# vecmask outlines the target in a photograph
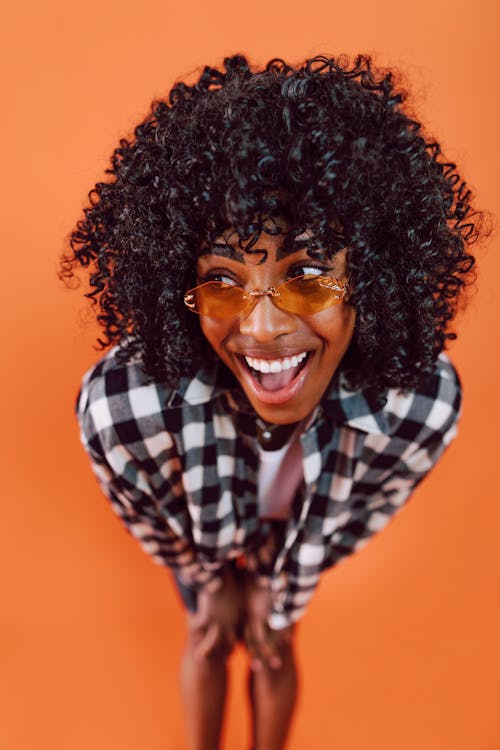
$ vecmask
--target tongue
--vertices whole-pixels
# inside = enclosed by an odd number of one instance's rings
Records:
[[[297,367],[293,367],[278,373],[259,373],[259,380],[260,384],[265,390],[274,391],[281,389],[290,384],[301,368],[298,365]]]

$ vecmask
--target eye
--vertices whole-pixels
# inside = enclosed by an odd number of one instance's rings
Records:
[[[324,264],[317,264],[310,262],[306,262],[294,265],[288,272],[289,278],[295,278],[299,276],[306,275],[315,275],[319,276],[328,274],[332,269]]]

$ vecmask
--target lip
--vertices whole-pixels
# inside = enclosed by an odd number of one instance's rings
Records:
[[[278,351],[265,351],[257,349],[246,349],[243,351],[236,352],[237,357],[243,358],[246,356],[258,359],[268,360],[270,361],[282,359],[300,355],[304,352],[311,352],[311,350],[306,347],[301,349],[295,348],[282,349]]]
[[[307,350],[309,355],[306,363],[295,378],[284,388],[274,391],[269,391],[261,388],[259,383],[253,379],[247,369],[240,361],[240,355],[235,358],[243,378],[248,387],[257,399],[263,403],[270,405],[280,405],[287,402],[296,396],[303,386],[311,368],[315,355],[315,351]],[[288,356],[293,356],[293,353],[283,354],[280,351],[280,357],[273,353],[273,357],[269,357],[269,352],[266,357],[259,355],[260,359],[277,359]],[[257,356],[254,354],[250,354],[246,352],[247,356]]]

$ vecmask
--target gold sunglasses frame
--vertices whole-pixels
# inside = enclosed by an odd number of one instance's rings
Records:
[[[271,287],[266,290],[242,290],[242,301],[249,301],[248,305],[238,312],[220,316],[216,316],[221,319],[225,318],[236,317],[244,313],[249,314],[255,306],[259,297],[270,296],[274,304],[280,309],[293,314],[297,314],[281,305],[277,301],[281,295],[280,289],[285,286],[300,279],[314,279],[318,281],[319,285],[329,289],[333,292],[337,293],[330,304],[322,308],[316,312],[335,306],[341,302],[345,297],[348,291],[348,283],[341,281],[334,277],[310,274],[305,274],[289,280],[277,287]],[[218,284],[224,287],[231,288],[237,288],[223,282],[209,281],[188,290],[185,294],[183,300],[185,305],[191,312],[208,317],[217,317],[204,314],[195,308],[194,293],[199,289],[209,284]]]

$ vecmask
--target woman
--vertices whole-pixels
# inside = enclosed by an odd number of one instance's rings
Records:
[[[297,680],[293,654],[294,624],[301,618],[323,572],[360,547],[401,507],[455,435],[460,402],[460,381],[443,351],[459,294],[469,279],[474,261],[467,248],[480,234],[468,191],[453,166],[442,159],[439,144],[425,140],[419,124],[406,115],[390,73],[375,71],[369,59],[315,58],[295,67],[274,59],[261,70],[252,70],[244,56],[227,57],[222,70],[207,67],[194,85],[178,83],[113,154],[109,181],[96,184],[84,217],[71,237],[72,254],[63,260],[63,276],[71,276],[77,264],[90,268],[91,298],[98,304],[103,346],[116,345],[85,376],[77,407],[83,441],[96,474],[115,511],[153,559],[172,568],[187,610],[188,638],[181,676],[192,748],[207,750],[218,747],[226,686],[226,659],[237,639],[250,651],[250,688],[255,750],[283,748],[294,706]]]

